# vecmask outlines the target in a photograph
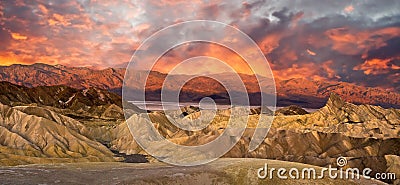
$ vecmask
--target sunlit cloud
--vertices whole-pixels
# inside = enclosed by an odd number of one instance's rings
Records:
[[[316,53],[308,49],[306,50],[309,55],[315,56],[316,54]]]
[[[376,58],[374,59],[367,60],[363,63],[353,68],[355,70],[359,70],[363,71],[364,74],[369,75],[376,75],[389,73],[392,70],[400,70],[400,67],[393,63],[395,60],[400,61],[400,56],[399,58],[379,59]]]
[[[24,40],[28,39],[28,37],[24,35],[22,35],[18,33],[11,33],[12,38],[16,40]]]
[[[354,9],[353,5],[350,5],[346,6],[344,10],[346,13],[350,13],[354,11]]]
[[[400,18],[400,2],[396,0],[378,1],[355,1],[350,4],[345,0],[320,2],[315,0],[301,0],[294,2],[289,0],[271,1],[256,0],[243,2],[238,0],[197,1],[129,1],[123,0],[111,1],[101,0],[91,1],[73,0],[67,1],[34,0],[30,1],[0,1],[0,65],[43,63],[76,66],[89,66],[97,68],[116,67],[124,67],[140,44],[148,37],[163,28],[172,24],[197,19],[215,20],[234,26],[250,36],[258,45],[270,63],[275,76],[280,79],[305,78],[316,80],[339,80],[369,86],[383,86],[379,81],[386,80],[393,82],[392,86],[400,86],[399,81],[393,80],[399,73]],[[225,62],[241,73],[251,74],[252,72],[241,58],[223,48],[211,45],[196,45],[178,48],[165,55],[153,69],[165,72],[189,57],[204,55],[212,56]],[[218,67],[208,64],[211,72],[219,72]]]

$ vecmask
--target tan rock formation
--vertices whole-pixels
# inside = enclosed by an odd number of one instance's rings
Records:
[[[48,112],[42,109],[29,108],[25,107],[13,108],[0,104],[0,133],[1,152],[0,163],[3,165],[24,164],[34,162],[44,163],[57,161],[114,161],[113,153],[108,150],[105,146],[82,135],[78,132],[85,132],[85,128],[81,125],[71,119],[61,116],[56,115],[52,112]],[[18,109],[35,114],[29,115]]]

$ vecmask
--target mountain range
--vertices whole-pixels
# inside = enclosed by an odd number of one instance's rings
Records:
[[[0,81],[6,81],[15,84],[28,87],[49,86],[61,85],[78,89],[85,89],[94,88],[103,89],[120,94],[126,70],[123,68],[109,68],[100,70],[84,67],[69,67],[61,65],[52,65],[38,63],[30,65],[23,65],[17,64],[9,66],[0,66]],[[391,91],[377,87],[366,87],[344,82],[322,81],[315,81],[306,79],[295,78],[284,80],[275,79],[277,94],[277,102],[278,106],[297,105],[308,108],[318,108],[322,107],[328,98],[330,93],[333,92],[341,96],[345,100],[357,104],[370,104],[398,108],[400,107],[400,94],[396,91]],[[222,85],[210,78],[204,77],[197,77],[184,85],[181,92],[180,97],[181,101],[198,101],[203,97],[208,96],[218,100],[223,103],[229,103],[229,96]],[[167,75],[163,73],[152,71],[148,79],[146,86],[147,99],[151,100],[159,100],[162,85]],[[259,101],[259,89],[257,81],[254,75],[239,74],[246,87],[247,91],[251,95],[250,102],[253,103]],[[176,74],[168,76],[177,82],[187,77],[187,76]],[[229,81],[229,75],[222,73],[213,75]],[[173,86],[168,89],[175,89],[179,87]]]

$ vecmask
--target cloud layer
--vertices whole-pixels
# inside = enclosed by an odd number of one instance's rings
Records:
[[[223,1],[146,1],[126,0],[113,1],[99,0],[37,0],[31,1],[17,0],[15,1],[0,1],[0,65],[8,65],[18,63],[29,64],[39,62],[51,64],[60,64],[76,66],[109,67],[124,67],[135,50],[147,37],[166,26],[179,22],[198,19],[216,20],[234,26],[249,35],[259,46],[269,61],[275,76],[282,79],[297,78],[308,78],[318,80],[331,80],[344,81],[367,86],[379,86],[399,91],[400,83],[400,2],[396,0],[379,1],[369,0],[339,0],[335,1],[299,0],[295,1],[287,0],[274,1],[270,0],[240,1],[235,0]],[[156,70],[167,71],[180,61],[192,56],[211,55],[228,61],[238,69],[245,68],[245,64],[232,53],[212,44],[197,43],[179,47],[169,53],[161,60]],[[217,68],[209,67],[217,72]],[[248,73],[247,69],[240,72]]]

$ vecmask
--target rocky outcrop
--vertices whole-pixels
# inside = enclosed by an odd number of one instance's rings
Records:
[[[367,167],[373,169],[373,173],[380,172],[384,172],[387,168],[387,164],[386,155],[400,156],[400,138],[389,138],[385,139],[369,138],[357,138],[348,136],[338,133],[327,133],[315,131],[305,132],[297,130],[290,130],[275,128],[271,128],[266,139],[262,143],[255,151],[249,152],[248,146],[255,130],[249,127],[239,141],[224,157],[247,158],[264,158],[298,162],[321,166],[336,165],[336,158],[341,156],[348,157],[349,164],[348,167],[357,167],[362,169]],[[165,129],[171,126],[163,127],[161,123],[162,119],[158,119],[159,122],[155,122],[160,133],[164,133],[165,137],[176,143],[183,145],[195,146],[208,143],[216,138],[224,130],[211,130],[208,132],[183,132],[177,129]],[[115,149],[130,154],[146,154],[134,141],[126,124],[122,124],[114,130],[118,134],[112,144]],[[177,152],[171,151],[173,155],[187,155]],[[164,149],[160,146],[159,151]],[[165,151],[169,151],[166,147]]]
[[[71,118],[57,113],[48,109],[42,107],[32,106],[14,106],[16,107],[12,107],[12,108],[28,115],[35,116],[39,118],[43,118],[64,126],[68,127],[70,129],[74,130],[74,131],[87,137],[90,136],[88,128],[84,125],[78,121],[75,120]]]
[[[53,108],[64,109],[70,110],[69,114],[66,110],[62,111],[72,116],[79,116],[101,118],[106,118],[123,119],[124,117],[122,109],[122,99],[119,95],[97,88],[92,88],[80,90],[65,86],[42,86],[30,88],[16,85],[6,82],[0,82],[0,87],[2,90],[0,93],[0,103],[12,106],[25,105],[49,106]],[[130,107],[134,107],[134,105],[130,105]],[[136,111],[140,110],[137,107]]]
[[[393,168],[397,163],[388,156],[400,156],[400,129],[399,125],[400,115],[398,109],[384,109],[378,106],[364,105],[356,105],[345,102],[335,94],[331,95],[325,106],[313,113],[301,115],[276,115],[267,137],[255,151],[249,153],[248,146],[254,132],[258,115],[251,111],[248,127],[239,141],[224,157],[251,158],[265,158],[299,162],[322,166],[335,165],[336,159],[341,156],[346,157],[349,162],[348,167],[356,167],[362,169],[367,167],[373,169],[373,173],[386,171]],[[167,139],[178,144],[190,146],[205,144],[213,140],[223,132],[229,119],[230,111],[229,110],[219,110],[212,123],[206,128],[200,131],[191,132],[182,130],[171,124],[162,112],[153,112],[149,115],[156,129]],[[146,154],[134,141],[126,124],[123,123],[114,129],[114,139],[111,143],[114,149],[132,154]],[[175,117],[179,119],[196,118],[199,111],[195,111],[183,117]],[[165,148],[166,155],[187,155]],[[163,150],[162,146],[158,146],[159,150]]]
[[[113,154],[103,145],[84,136],[79,132],[86,133],[84,126],[69,118],[57,115],[53,112],[51,112],[41,109],[37,109],[30,107],[22,107],[14,108],[0,104],[0,165],[9,165],[35,163],[64,162],[81,161],[115,161]]]
[[[400,178],[399,180],[400,174],[400,156],[396,155],[385,155],[385,158],[387,163],[387,167],[386,172],[389,173],[394,173],[397,179],[392,183],[394,184],[400,184]]]
[[[396,138],[400,138],[400,110],[396,109],[385,109],[379,106],[365,105],[356,105],[349,103],[343,101],[340,97],[332,93],[325,106],[313,113],[301,115],[283,115],[278,111],[273,122],[272,127],[281,130],[289,130],[300,134],[307,133],[314,133],[335,134],[342,135],[349,138],[373,138],[377,139]],[[152,112],[149,115],[161,133],[169,133],[163,136],[168,138],[172,138],[180,136],[188,136],[196,132],[183,132],[168,121],[162,112]],[[216,130],[225,128],[226,124],[229,119],[230,113],[230,109],[218,110],[216,116],[210,126],[198,133],[206,135]],[[198,117],[199,110],[193,108],[187,107],[182,109],[188,114],[184,116],[177,116],[174,118],[184,120],[188,118],[194,118]],[[255,128],[257,119],[261,112],[254,111],[257,109],[252,109],[248,125]],[[125,128],[127,126],[123,124],[116,128],[115,132],[118,133],[126,132],[121,135],[128,135],[129,130]],[[303,109],[296,109],[300,113]]]
[[[276,112],[275,110],[275,115],[279,116],[280,115],[303,115],[308,114],[308,112],[300,107],[296,105],[293,105],[279,109]]]
[[[355,167],[361,169],[368,167],[372,169],[374,174],[378,172],[384,172],[388,169],[386,155],[400,156],[400,138],[381,139],[371,138],[356,138],[347,136],[337,133],[325,133],[314,131],[305,133],[301,133],[296,131],[271,128],[267,137],[261,145],[254,152],[248,152],[248,142],[254,134],[252,129],[247,131],[235,147],[224,156],[227,157],[233,157],[264,158],[298,162],[326,167],[329,165],[336,166],[336,159],[342,156],[347,158],[349,164],[345,167]]]
[[[391,108],[387,109],[378,106],[368,105],[355,105],[351,103],[345,102],[336,94],[331,94],[329,99],[324,107],[310,114],[294,116],[276,116],[274,122],[274,126],[283,129],[295,129],[301,131],[317,131],[327,133],[339,133],[348,136],[362,138],[370,137],[381,138],[396,138],[400,137],[400,110]]]

